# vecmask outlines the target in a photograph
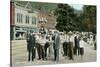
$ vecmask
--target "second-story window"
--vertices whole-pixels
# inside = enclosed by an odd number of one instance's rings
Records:
[[[20,20],[22,24],[23,21],[23,16],[22,13],[20,17],[21,17]]]
[[[29,24],[29,16],[26,16],[26,20],[25,18],[26,21],[26,24]]]
[[[17,13],[17,22],[19,22],[19,13]]]
[[[23,15],[19,13],[17,13],[17,21],[18,23],[22,23],[23,21],[22,22],[23,18]]]
[[[25,19],[26,21],[26,25],[27,23],[27,15]]]
[[[29,15],[28,17],[28,25],[29,23]]]
[[[36,24],[36,17],[32,17],[32,24]]]

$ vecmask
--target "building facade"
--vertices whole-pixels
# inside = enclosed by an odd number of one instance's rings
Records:
[[[37,26],[38,22],[38,17],[37,13],[38,15],[37,11],[33,10],[30,6],[30,5],[29,1],[26,5],[26,6],[21,5],[15,2],[11,2],[10,5],[10,36],[11,40],[20,39],[26,39],[26,34],[31,31],[32,32],[37,32],[38,30]]]

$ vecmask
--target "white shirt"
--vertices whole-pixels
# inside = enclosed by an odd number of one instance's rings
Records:
[[[82,40],[79,41],[80,47],[84,47],[85,42]]]
[[[48,41],[44,38],[40,37],[38,41],[38,44],[39,42],[41,46],[45,46],[45,43]]]
[[[64,35],[60,35],[61,42],[62,44],[65,40]]]
[[[74,41],[74,36],[73,35],[69,36],[68,34],[67,38],[67,42],[72,42],[73,44],[73,46],[75,46]]]
[[[73,42],[74,41],[74,37],[72,36],[68,36],[68,42]]]
[[[52,35],[48,36],[50,37],[49,40],[52,41]]]
[[[37,42],[39,40],[39,36],[37,35],[35,35],[36,39]]]
[[[69,35],[66,35],[66,42],[69,42]]]

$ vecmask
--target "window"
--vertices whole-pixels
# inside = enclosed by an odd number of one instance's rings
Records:
[[[21,13],[21,24],[23,21],[23,15]]]
[[[32,24],[36,24],[36,17],[32,17]]]
[[[19,14],[19,24],[21,21],[21,14]]]
[[[26,20],[26,24],[27,22],[27,15],[26,18],[25,17]]]
[[[17,13],[17,22],[19,22],[19,13]]]
[[[29,24],[29,16],[26,16],[26,24]]]
[[[19,13],[17,13],[17,22],[21,23],[23,18],[23,15]]]
[[[29,23],[29,15],[27,19],[28,19],[28,25]]]

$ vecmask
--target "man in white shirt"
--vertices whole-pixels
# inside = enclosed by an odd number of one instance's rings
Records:
[[[44,45],[45,47],[46,40],[44,36],[40,35],[37,43],[37,48],[38,52],[39,60],[42,59],[44,60],[45,58],[45,50]]]
[[[68,56],[70,60],[71,60],[75,59],[73,57],[73,35],[72,37],[73,33],[71,31],[67,34],[69,34],[68,39]]]
[[[63,47],[63,56],[67,56],[68,54],[68,36],[65,32],[64,36],[63,40],[64,38]]]
[[[80,48],[80,54],[83,58],[84,53],[84,49],[85,41],[84,43],[83,38],[81,38],[80,42],[79,40]]]

